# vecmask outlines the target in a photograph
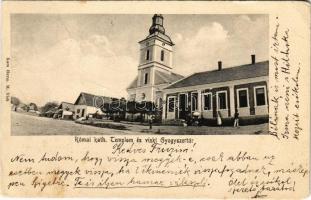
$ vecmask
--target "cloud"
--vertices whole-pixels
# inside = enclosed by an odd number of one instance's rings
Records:
[[[115,52],[108,38],[103,35],[92,35],[86,39],[79,41],[71,38],[60,41],[45,51],[39,52],[34,56],[25,58],[21,54],[17,54],[13,61],[16,67],[14,75],[14,85],[17,86],[13,92],[17,94],[23,100],[28,101],[33,101],[41,105],[45,103],[47,99],[61,101],[74,101],[81,91],[102,95],[117,97],[126,97],[125,89],[134,78],[137,72],[136,71],[137,61],[128,56],[119,55]]]
[[[78,94],[82,91],[103,95],[119,97],[127,95],[125,89],[137,74],[137,68],[139,56],[139,49],[137,42],[144,38],[150,24],[150,15],[145,20],[146,26],[139,23],[130,24],[135,15],[128,16],[118,15],[114,16],[115,20],[114,26],[107,26],[107,15],[83,15],[83,17],[69,16],[58,17],[41,15],[44,17],[32,16],[13,16],[12,24],[12,95],[16,95],[23,100],[42,104],[49,100],[68,101],[74,101]],[[222,60],[225,67],[248,63],[250,62],[250,54],[256,53],[256,60],[268,59],[268,18],[261,15],[202,15],[188,16],[169,16],[172,18],[171,25],[166,27],[172,34],[172,39],[176,45],[174,47],[174,71],[186,75],[199,71],[211,70],[216,68],[218,60]],[[136,18],[143,19],[141,15]]]
[[[173,39],[176,39],[175,56],[174,62],[176,67],[176,71],[185,75],[191,74],[198,71],[204,71],[216,69],[217,61],[222,60],[224,67],[228,67],[241,64],[250,63],[250,54],[256,54],[257,58],[262,59],[268,59],[268,23],[263,18],[253,19],[245,15],[240,15],[242,16],[235,17],[229,25],[228,24],[224,25],[216,21],[204,26],[198,28],[195,32],[196,33],[189,36],[181,35],[174,35]]]
[[[183,35],[180,33],[175,33],[174,35],[173,33],[172,39],[174,42],[178,44],[179,43],[182,41],[183,41]]]
[[[85,55],[92,55],[96,54],[101,55],[105,57],[116,56],[115,52],[113,52],[111,43],[109,42],[108,38],[104,35],[92,35],[92,36],[87,39],[88,40],[83,40],[80,42],[82,53]]]
[[[220,24],[216,22],[213,22],[211,26],[205,26],[199,29],[198,33],[197,34],[194,39],[194,41],[198,42],[198,43],[203,40],[208,41],[213,41],[222,42],[226,40],[228,36],[228,31],[224,29],[224,27]]]
[[[229,36],[228,33],[220,23],[214,22],[210,25],[201,27],[196,34],[190,37],[184,38],[183,36],[179,36],[178,45],[175,52],[176,52],[177,56],[181,58],[184,63],[192,63],[183,69],[179,68],[180,72],[184,74],[188,74],[193,72],[193,66],[201,66],[201,68],[208,64],[207,59],[217,53],[213,49],[218,49],[224,47],[228,41]],[[203,69],[197,68],[195,69],[201,71]],[[200,59],[193,59],[198,58]]]

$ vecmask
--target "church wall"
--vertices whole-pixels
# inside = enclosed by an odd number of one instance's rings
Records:
[[[152,46],[148,46],[150,47],[146,47],[140,50],[140,59],[139,64],[141,65],[151,62],[154,58],[154,48],[153,50]],[[149,50],[149,58],[147,61],[146,56],[147,50]]]
[[[141,87],[136,89],[136,101],[143,101],[141,100],[149,101],[153,101],[153,88],[150,86],[146,86],[148,87]],[[142,95],[145,94],[145,98],[143,99],[142,100]]]
[[[131,101],[136,99],[136,89],[128,89],[127,91],[128,95],[127,99]]]
[[[171,52],[166,49],[163,48],[158,46],[156,46],[154,47],[155,55],[155,61],[159,62],[160,63],[170,67],[172,66],[171,59]],[[164,52],[164,59],[165,60],[161,61],[161,50],[165,51]]]
[[[138,86],[140,87],[144,86],[148,86],[151,85],[152,75],[152,73],[151,68],[143,68],[145,69],[140,69],[139,71],[139,75],[140,79],[138,81]],[[144,78],[146,73],[148,73],[148,83],[146,84],[144,84]]]

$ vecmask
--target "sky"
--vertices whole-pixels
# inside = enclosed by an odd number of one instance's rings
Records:
[[[11,46],[12,68],[12,95],[17,97],[26,103],[34,102],[39,105],[43,105],[49,101],[65,101],[74,103],[80,92],[86,92],[98,95],[117,97],[127,97],[126,88],[133,80],[137,74],[139,51],[139,46],[138,42],[147,37],[149,28],[152,22],[152,15],[139,15],[69,14],[13,14],[11,18]],[[175,44],[173,58],[173,71],[186,76],[196,72],[217,69],[217,62],[221,60],[224,68],[251,63],[251,54],[256,54],[256,61],[268,60],[268,32],[269,28],[268,15],[163,15],[165,30]]]

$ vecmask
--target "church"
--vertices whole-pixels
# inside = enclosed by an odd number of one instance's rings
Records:
[[[173,48],[174,44],[169,36],[165,32],[163,24],[163,15],[155,14],[152,19],[152,24],[149,30],[149,34],[146,38],[139,42],[140,48],[140,58],[138,68],[138,74],[133,82],[129,86],[127,89],[128,95],[128,100],[137,101],[151,101],[161,105],[161,101],[162,103],[163,89],[170,84],[180,80],[183,76],[172,72],[173,66]]]
[[[222,68],[222,63],[220,60],[214,70],[195,73],[186,77],[172,72],[173,66],[172,60],[174,43],[166,33],[163,24],[163,15],[155,14],[152,19],[152,24],[149,30],[149,35],[143,40],[139,42],[140,46],[140,58],[137,76],[127,89],[129,100],[140,101],[151,101],[162,108],[162,121],[169,120],[186,119],[187,115],[197,112],[200,118],[213,119],[219,115],[223,118],[232,118],[237,111],[241,117],[268,117],[268,103],[269,61],[256,62],[255,54],[250,56],[250,62],[243,65],[226,68]]]

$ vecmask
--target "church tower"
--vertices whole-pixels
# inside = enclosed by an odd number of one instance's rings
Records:
[[[139,42],[140,48],[140,53],[137,78],[135,80],[129,87],[127,90],[129,94],[129,98],[138,101],[151,101],[155,102],[158,95],[155,93],[160,91],[164,87],[173,82],[181,78],[183,76],[173,73],[172,74],[173,62],[172,64],[173,56],[173,48],[174,44],[170,38],[165,32],[164,23],[164,17],[160,14],[155,14],[152,18],[152,24],[149,30],[149,35],[143,40]]]
[[[169,36],[165,35],[165,29],[163,25],[163,15],[155,14],[152,19],[152,24],[149,30],[149,35],[143,40],[139,42],[140,46],[140,60],[138,68],[138,86],[144,86],[151,85],[155,84],[153,77],[154,70],[158,70],[170,74],[172,67],[172,57],[173,45],[174,45]]]

